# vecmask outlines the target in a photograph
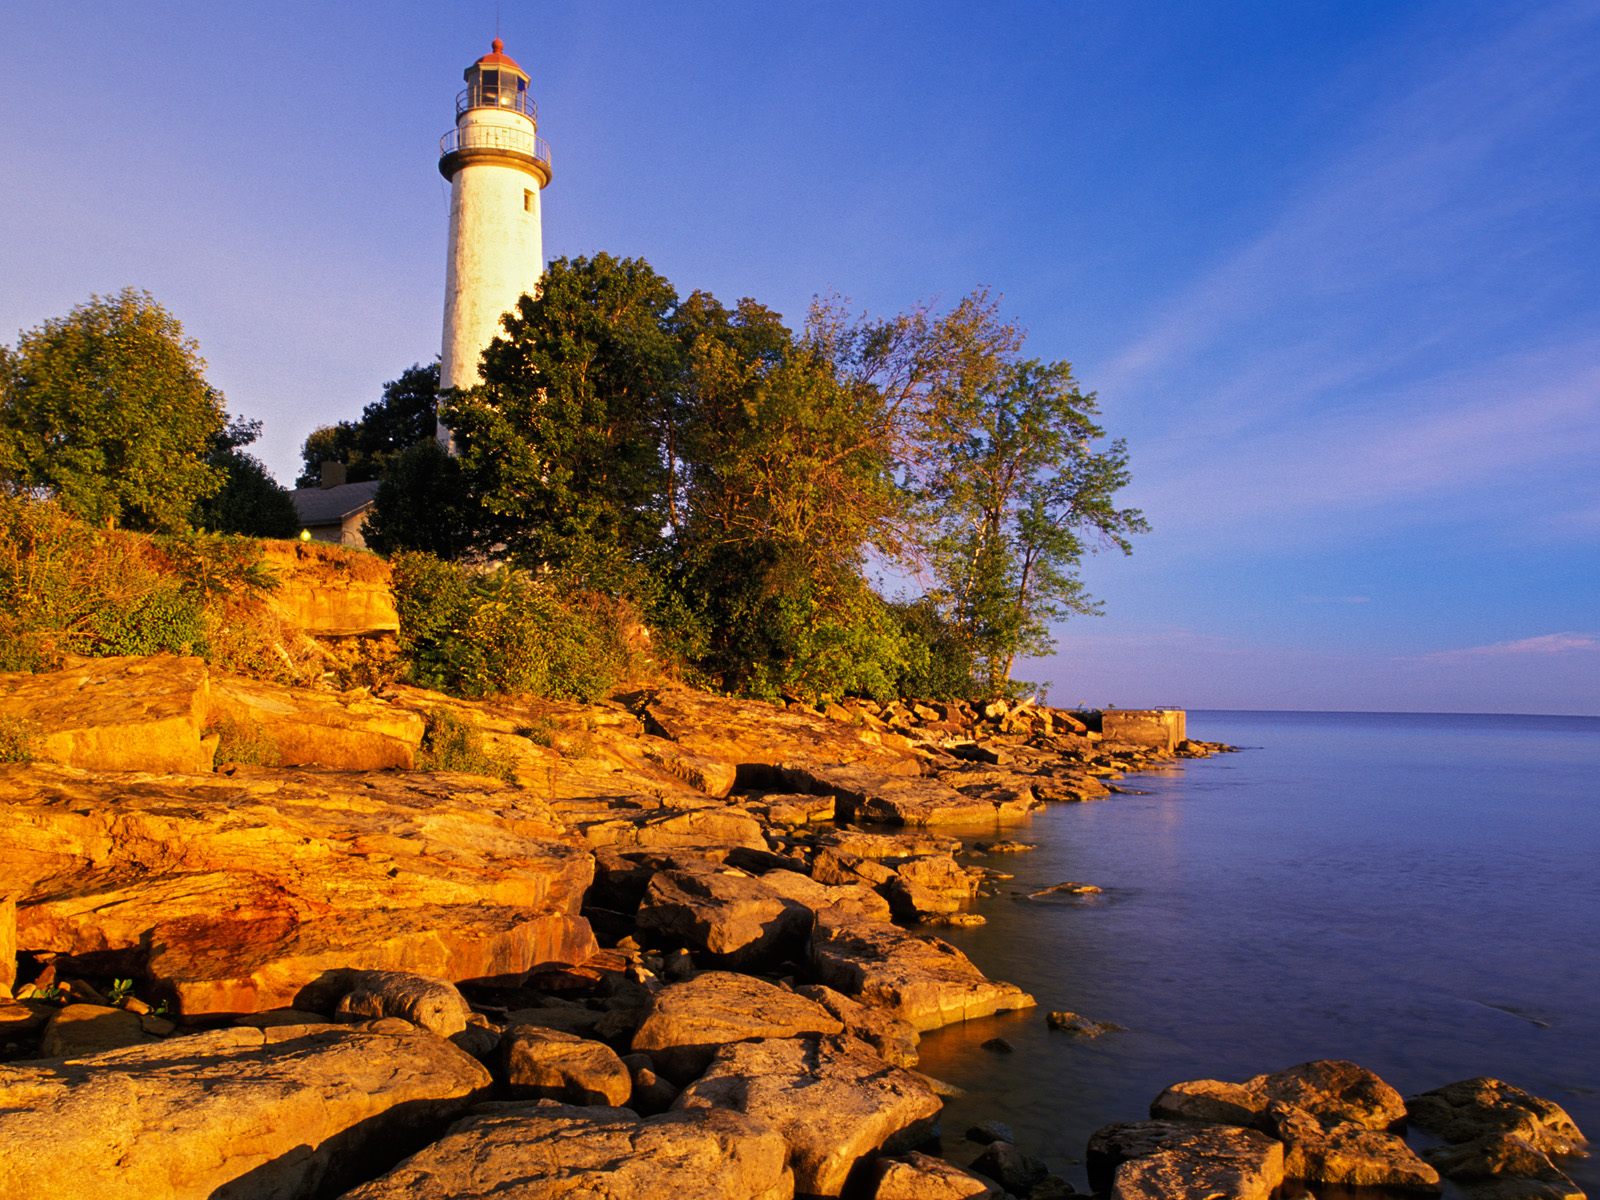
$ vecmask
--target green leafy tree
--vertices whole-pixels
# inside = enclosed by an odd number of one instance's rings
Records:
[[[1131,537],[1149,528],[1138,509],[1116,507],[1115,494],[1129,482],[1126,446],[1120,439],[1096,449],[1106,432],[1096,423],[1098,411],[1094,394],[1081,392],[1067,363],[1022,360],[1004,353],[982,367],[926,425],[924,462],[928,469],[921,491],[929,521],[931,560],[941,587],[938,596],[949,621],[965,638],[975,662],[977,682],[990,693],[1007,691],[1017,656],[1039,656],[1053,649],[1052,620],[1100,611],[1077,573],[1084,554],[1106,547],[1131,553]]]
[[[197,504],[193,519],[194,525],[210,531],[265,538],[291,538],[297,534],[300,524],[290,493],[274,479],[261,461],[243,449],[260,437],[261,423],[255,420],[233,419],[216,438],[207,461],[224,473],[225,481],[221,490]]]
[[[636,589],[662,551],[671,517],[674,411],[682,349],[669,324],[679,301],[673,287],[642,260],[601,256],[551,262],[536,296],[524,296],[482,358],[483,383],[447,399],[443,418],[453,432],[466,485],[493,522],[495,550],[528,565],[552,570],[586,585],[614,592]]]
[[[430,437],[405,450],[389,462],[375,498],[375,506],[363,529],[368,548],[389,556],[404,551],[421,551],[444,560],[468,557],[475,548],[493,543],[492,523],[467,488],[459,461],[448,454],[435,438]]]
[[[16,349],[0,359],[0,484],[12,493],[55,497],[66,511],[95,524],[157,530],[184,529],[196,503],[215,494],[224,485],[225,473],[208,459],[226,422],[221,394],[207,384],[197,344],[185,336],[180,323],[148,294],[131,288],[111,297],[98,297],[20,336]]]
[[[340,422],[313,430],[302,446],[302,470],[296,481],[296,487],[314,487],[320,483],[322,462],[333,461],[345,464],[348,483],[381,479],[388,464],[413,445],[435,438],[439,374],[439,364],[414,365],[386,384],[379,399],[365,406],[359,420]]]

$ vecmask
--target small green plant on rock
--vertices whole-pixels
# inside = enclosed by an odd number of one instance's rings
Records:
[[[25,718],[10,716],[0,716],[0,763],[28,763],[34,761],[38,732],[37,727]]]
[[[423,770],[458,772],[490,776],[508,782],[515,782],[515,768],[510,756],[485,749],[480,733],[454,712],[443,709],[433,709],[427,717],[419,764]]]
[[[280,751],[276,742],[258,721],[238,721],[224,716],[214,722],[206,731],[206,735],[215,734],[220,738],[215,758],[218,764],[273,766],[280,765]]]
[[[107,999],[112,1006],[121,1006],[131,995],[133,990],[134,982],[131,978],[116,978],[112,983],[107,992]]]

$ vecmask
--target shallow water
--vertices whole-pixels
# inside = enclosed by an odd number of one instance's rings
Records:
[[[978,1152],[960,1136],[975,1121],[995,1117],[1013,1126],[1020,1145],[1084,1188],[1080,1159],[1089,1133],[1106,1122],[1142,1119],[1153,1096],[1172,1081],[1202,1077],[1237,1079],[1319,1057],[1351,1059],[1374,1070],[1407,1095],[1474,1075],[1496,1075],[1564,1105],[1591,1138],[1600,1143],[1600,718],[1229,712],[1191,712],[1190,735],[1247,749],[1121,782],[1143,793],[1086,804],[1052,806],[1009,832],[1038,850],[975,860],[1016,875],[977,907],[989,924],[946,934],[990,975],[1020,984],[1039,999],[1038,1010],[950,1027],[923,1039],[923,1069],[968,1090],[946,1106],[946,1156],[964,1163]],[[1046,1028],[1043,1013],[1065,1008],[1127,1028],[1088,1042]],[[1098,884],[1105,895],[1033,902],[1026,894],[1068,879]],[[1600,1190],[1600,1158],[1566,1166],[1592,1194]],[[983,1050],[980,1043],[1000,1035],[1014,1046],[1012,1054]]]

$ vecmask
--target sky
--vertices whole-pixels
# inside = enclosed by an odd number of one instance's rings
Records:
[[[1056,655],[1021,667],[1057,704],[1600,714],[1600,2],[1167,2],[690,2],[499,0],[505,48],[530,72],[555,170],[543,203],[546,256],[642,255],[680,289],[753,297],[797,320],[819,292],[882,315],[990,287],[1028,332],[1031,355],[1068,360],[1130,450],[1134,482],[1125,495],[1153,524],[1131,556],[1093,556],[1083,574],[1106,614],[1065,623]],[[150,291],[195,337],[232,412],[265,422],[258,452],[284,483],[296,473],[299,443],[314,426],[356,416],[390,378],[439,352],[449,192],[435,165],[464,67],[488,49],[497,21],[495,0],[240,4],[6,0],[0,18],[0,340],[129,284]]]

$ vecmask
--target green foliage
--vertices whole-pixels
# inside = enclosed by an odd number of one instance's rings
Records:
[[[0,715],[0,763],[28,763],[34,760],[38,735],[37,725],[27,719],[13,716]]]
[[[202,655],[227,668],[276,677],[276,670],[260,671],[259,662],[281,667],[284,654],[251,606],[251,599],[273,582],[260,560],[260,545],[252,540],[196,533],[156,537],[90,527],[70,517],[55,503],[0,496],[0,671],[53,670],[65,656],[147,655],[165,652]]]
[[[486,750],[479,732],[456,714],[445,709],[434,709],[427,714],[420,764],[423,770],[458,772],[488,776],[515,783],[515,765],[508,756]]]
[[[907,653],[908,666],[896,681],[895,691],[899,696],[943,700],[975,698],[979,690],[975,677],[976,666],[971,646],[959,630],[941,615],[937,604],[928,596],[912,601],[890,605],[909,646]]]
[[[390,462],[375,499],[375,507],[364,528],[364,537],[371,550],[390,555],[409,550],[426,552],[444,558],[460,558],[485,540],[485,515],[469,493],[459,461],[447,453],[436,439],[429,437],[397,455]]]
[[[309,434],[302,448],[302,471],[296,481],[296,487],[318,487],[324,460],[345,463],[348,483],[384,478],[389,463],[409,447],[435,438],[439,365],[412,365],[396,379],[385,383],[381,398],[365,406],[360,419],[321,427]]]
[[[636,589],[640,575],[661,550],[664,530],[671,524],[673,415],[680,348],[669,326],[678,301],[672,287],[641,260],[601,255],[592,259],[556,260],[544,273],[537,297],[526,296],[504,319],[505,334],[484,351],[482,384],[446,400],[443,417],[454,433],[467,486],[494,522],[493,545],[525,565],[547,568],[581,584],[617,593]]]
[[[204,380],[204,362],[176,319],[145,293],[129,289],[110,297],[98,297],[21,335],[16,350],[0,356],[0,486],[12,494],[54,497],[66,511],[93,524],[168,531],[185,528],[194,505],[222,488],[225,474],[207,459],[225,423],[221,396]]]
[[[243,449],[260,437],[260,421],[233,420],[217,438],[208,457],[210,464],[223,472],[224,482],[220,491],[198,503],[192,516],[194,525],[210,531],[262,538],[293,538],[299,530],[300,524],[290,493],[275,481],[261,462]]]
[[[112,1006],[119,1006],[133,994],[134,981],[130,978],[116,978],[112,983],[107,992],[107,999]]]
[[[206,735],[217,734],[219,739],[215,762],[242,765],[277,766],[281,760],[280,750],[276,741],[259,721],[239,721],[226,717],[217,720],[205,731]]]
[[[567,588],[512,567],[485,569],[450,563],[420,552],[407,552],[394,559],[394,585],[400,620],[400,643],[413,683],[462,696],[518,694],[596,701],[627,677],[631,661],[625,635],[627,607],[604,597]]]

